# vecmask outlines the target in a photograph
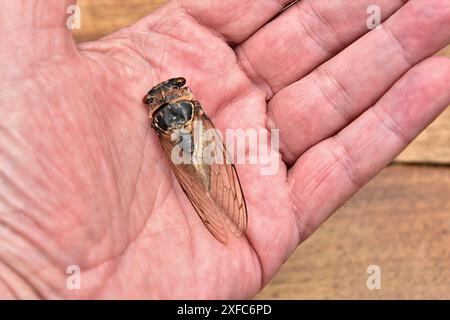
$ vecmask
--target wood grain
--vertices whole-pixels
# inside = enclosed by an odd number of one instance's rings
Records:
[[[77,3],[80,7],[81,11],[81,30],[74,30],[74,37],[77,42],[100,39],[103,36],[128,26],[149,14],[165,2],[165,0],[100,0],[93,1],[85,0],[78,0]]]
[[[450,170],[443,168],[404,166],[395,165],[387,168],[376,178],[365,187],[334,216],[327,221],[313,236],[303,243],[289,259],[275,278],[256,298],[263,299],[275,298],[298,299],[411,299],[450,298]],[[365,284],[368,276],[366,272],[368,265],[378,265],[381,269],[381,290],[369,290]]]
[[[398,156],[397,161],[401,162],[412,163],[448,164],[450,164],[450,108],[447,108],[434,122],[413,141],[413,143]],[[449,85],[449,91],[450,89],[450,83]]]

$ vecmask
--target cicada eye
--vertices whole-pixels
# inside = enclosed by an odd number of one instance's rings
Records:
[[[143,101],[146,104],[152,104],[154,102],[154,98],[147,94],[144,98]]]
[[[174,81],[177,87],[181,88],[182,87],[186,84],[186,80],[182,77],[177,77],[179,78],[175,78]]]

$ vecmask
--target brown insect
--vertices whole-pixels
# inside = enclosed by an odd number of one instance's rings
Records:
[[[245,233],[247,225],[247,212],[245,200],[236,170],[225,147],[212,122],[203,110],[199,102],[195,100],[190,88],[185,86],[186,80],[180,77],[167,80],[153,87],[146,95],[143,100],[145,104],[149,105],[149,114],[153,127],[157,133],[162,147],[169,158],[172,169],[183,190],[206,227],[219,241],[225,243],[229,232],[238,237]]]

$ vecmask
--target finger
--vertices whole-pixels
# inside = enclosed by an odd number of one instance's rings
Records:
[[[368,15],[367,8],[371,5],[377,5],[381,11],[381,20],[384,20],[403,5],[404,0],[367,0],[353,1],[331,0],[304,0],[295,4],[236,48],[239,61],[244,69],[251,79],[267,92],[268,97],[282,88],[297,80],[325,61],[362,35],[369,31],[367,24]]]
[[[0,36],[4,45],[0,47],[0,56],[3,61],[10,61],[17,60],[18,54],[22,61],[29,59],[41,59],[48,58],[49,53],[61,53],[76,49],[75,48],[71,33],[66,24],[70,14],[67,13],[70,6],[75,4],[76,0],[66,0],[60,1],[56,0],[48,1],[43,0],[29,1],[18,1],[10,0],[8,1],[0,1]]]
[[[39,35],[43,32],[58,32],[65,36],[71,36],[69,27],[67,29],[67,22],[70,13],[72,13],[71,7],[76,3],[76,0],[57,0],[13,1],[1,1],[0,6],[0,32],[2,35],[2,41],[5,41],[5,37],[19,41],[23,38],[16,35],[23,32],[30,33],[34,35]]]
[[[355,43],[302,79],[277,93],[269,103],[269,114],[275,127],[280,128],[281,151],[286,162],[291,164],[307,149],[318,142],[331,136],[344,127],[367,108],[375,103],[384,92],[403,74],[414,64],[446,45],[450,39],[450,8],[445,1],[436,1],[418,0],[410,2],[396,13],[377,30],[373,30]]]
[[[260,0],[256,1],[240,0],[211,0],[207,1],[189,0],[180,0],[179,3],[182,9],[201,23],[209,28],[222,35],[226,40],[235,44],[239,43],[248,37],[283,9],[285,5],[289,4],[293,0]]]
[[[313,147],[300,157],[289,173],[289,183],[297,211],[300,231],[305,237],[316,228],[333,212],[392,160],[436,117],[443,111],[450,102],[450,59],[443,57],[433,57],[414,67],[397,82],[376,105],[366,111],[352,123],[337,134]]]

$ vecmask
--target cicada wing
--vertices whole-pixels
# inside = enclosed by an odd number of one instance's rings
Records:
[[[206,227],[216,239],[223,243],[227,242],[227,234],[222,215],[214,202],[210,197],[201,176],[198,175],[197,168],[191,164],[175,164],[170,160],[171,166],[177,180],[197,213]],[[174,145],[170,140],[160,137],[160,141],[163,148],[170,159],[171,152]]]
[[[217,134],[212,140],[210,136],[216,130],[212,122],[203,112],[196,120],[201,122],[201,131],[194,140],[196,144],[193,149],[192,159],[198,159],[203,157],[204,146],[208,145],[215,159],[201,165],[187,164],[174,164],[171,159],[171,165],[176,177],[193,206],[207,228],[219,241],[226,242],[227,236],[227,229],[237,237],[245,233],[247,226],[247,210],[245,200],[236,170],[222,141]],[[160,136],[161,144],[169,158],[175,143]],[[201,108],[197,102],[197,108]]]
[[[245,200],[237,172],[236,168],[223,142],[217,134],[214,140],[215,145],[213,149],[217,152],[216,157],[217,161],[213,162],[210,167],[211,183],[210,195],[220,209],[223,215],[224,221],[230,231],[237,237],[241,236],[245,233],[247,226],[247,209]],[[202,116],[202,122],[205,126],[207,130],[214,130],[214,132],[218,132],[215,128],[211,120],[204,113]]]

